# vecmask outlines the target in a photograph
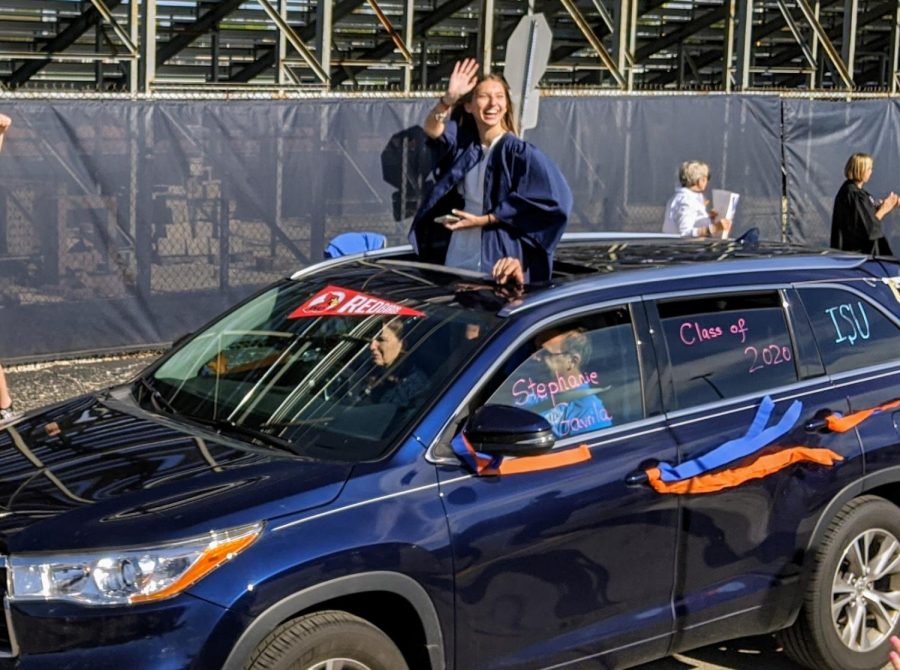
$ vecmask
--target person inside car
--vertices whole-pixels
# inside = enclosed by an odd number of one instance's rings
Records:
[[[582,330],[576,328],[568,330],[552,330],[541,334],[536,343],[538,348],[532,358],[541,363],[547,374],[547,378],[512,387],[514,398],[524,399],[526,406],[533,404],[540,414],[549,421],[556,437],[561,438],[611,426],[613,421],[597,393],[596,372],[581,369],[589,359],[592,352],[590,340]]]
[[[881,222],[900,202],[900,197],[892,191],[882,200],[876,200],[863,187],[871,177],[874,165],[872,156],[864,153],[855,153],[848,160],[844,169],[845,180],[835,197],[833,210],[830,246],[841,250],[886,255],[893,255],[889,245],[883,233]]]
[[[418,396],[428,388],[428,380],[424,372],[413,362],[403,360],[406,352],[406,344],[404,340],[404,323],[399,319],[393,319],[385,322],[369,345],[371,361],[377,369],[369,377],[364,393],[372,403],[388,403],[403,407],[419,404]]]
[[[550,278],[554,250],[566,226],[572,205],[572,195],[568,185],[555,163],[534,146],[518,137],[508,85],[501,77],[492,74],[478,79],[479,62],[471,58],[456,63],[450,78],[447,90],[427,116],[423,126],[438,156],[436,181],[414,217],[409,234],[411,244],[421,260],[492,274],[497,282],[541,282]]]
[[[710,171],[707,163],[696,160],[682,162],[678,174],[680,184],[666,206],[662,233],[677,234],[683,237],[707,237],[711,236],[728,237],[732,223],[729,219],[719,217],[716,211],[707,211],[704,193],[709,182]]]

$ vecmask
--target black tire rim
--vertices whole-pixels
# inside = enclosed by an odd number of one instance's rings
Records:
[[[846,647],[854,652],[870,652],[885,642],[894,630],[900,617],[900,542],[894,534],[883,529],[869,529],[855,537],[847,546],[837,566],[832,584],[831,603],[832,622],[839,638]]]

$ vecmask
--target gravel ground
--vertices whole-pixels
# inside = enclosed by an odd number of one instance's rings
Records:
[[[29,410],[93,390],[102,388],[127,380],[156,359],[162,352],[153,351],[98,358],[74,359],[6,367],[8,381],[17,409]],[[640,670],[801,670],[799,666],[786,659],[778,648],[772,635],[741,639],[696,650],[687,655],[680,655],[640,666]]]

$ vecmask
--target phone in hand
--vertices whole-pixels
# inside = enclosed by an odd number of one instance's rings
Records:
[[[434,219],[435,223],[443,225],[456,223],[462,220],[460,217],[450,214],[439,216]]]

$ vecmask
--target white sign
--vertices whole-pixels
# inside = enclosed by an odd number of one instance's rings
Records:
[[[523,16],[507,43],[504,77],[509,85],[511,95],[520,127],[523,131],[537,126],[539,99],[538,82],[545,72],[549,60],[552,37],[552,32],[546,19],[542,13]]]

